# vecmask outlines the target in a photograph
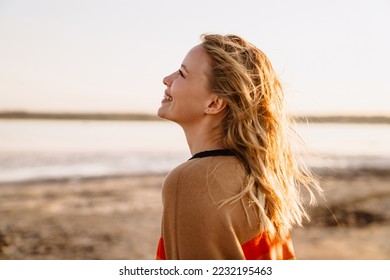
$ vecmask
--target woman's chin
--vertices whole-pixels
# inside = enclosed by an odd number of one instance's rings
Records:
[[[160,118],[167,119],[168,119],[167,115],[166,108],[164,108],[163,104],[158,110],[157,114]]]

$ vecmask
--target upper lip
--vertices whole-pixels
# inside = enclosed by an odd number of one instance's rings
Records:
[[[164,94],[167,96],[172,97],[168,91],[169,90],[165,90]]]

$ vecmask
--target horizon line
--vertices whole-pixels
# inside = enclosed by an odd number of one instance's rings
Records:
[[[124,113],[102,112],[69,112],[65,111],[61,112],[37,111],[9,110],[0,111],[0,119],[11,119],[52,120],[96,120],[105,121],[103,120],[112,121],[165,121],[156,115],[149,113]],[[360,123],[383,124],[390,124],[390,115],[377,115],[331,114],[291,114],[290,116],[295,122],[302,123],[306,122],[309,123]]]

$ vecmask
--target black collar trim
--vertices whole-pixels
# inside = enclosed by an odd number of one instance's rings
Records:
[[[200,158],[216,156],[235,156],[234,152],[232,150],[228,149],[220,149],[218,150],[212,150],[200,152],[192,156],[189,160],[196,159],[196,158]]]

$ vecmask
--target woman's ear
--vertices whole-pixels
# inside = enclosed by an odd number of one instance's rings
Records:
[[[217,114],[224,110],[226,107],[227,106],[226,101],[219,96],[217,95],[213,95],[205,111],[206,114]]]

